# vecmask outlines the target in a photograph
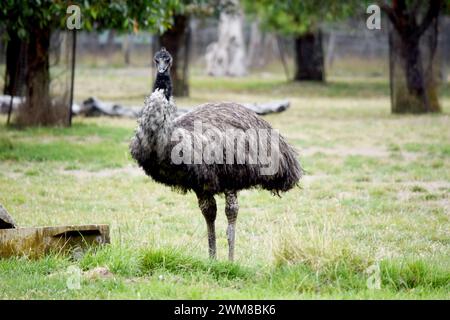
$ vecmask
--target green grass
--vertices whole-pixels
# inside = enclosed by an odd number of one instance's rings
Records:
[[[367,78],[353,79],[351,82],[344,78],[332,78],[323,84],[312,82],[305,82],[301,83],[293,81],[287,81],[282,77],[261,79],[256,76],[249,79],[238,79],[220,78],[215,81],[211,81],[211,79],[206,77],[199,77],[193,80],[193,85],[206,91],[220,91],[226,89],[238,93],[263,93],[269,90],[277,94],[290,94],[294,92],[300,96],[313,97],[346,97],[350,96],[359,97],[374,97],[389,94],[389,88],[387,82],[376,80],[367,80]]]
[[[184,255],[177,251],[169,249],[161,250],[133,250],[116,247],[87,253],[78,264],[63,256],[48,256],[39,260],[28,260],[24,258],[13,258],[1,261],[0,266],[2,281],[0,292],[2,298],[85,298],[89,297],[102,298],[190,298],[194,299],[205,298],[343,298],[444,298],[449,291],[448,270],[444,267],[421,260],[407,261],[380,261],[378,265],[380,272],[381,289],[368,289],[368,275],[366,271],[344,261],[334,263],[318,270],[306,264],[282,265],[266,269],[244,267],[227,262],[215,262]],[[70,276],[69,269],[77,264],[82,272],[81,281],[82,290],[69,290],[66,283]],[[82,271],[99,265],[109,267],[114,276],[106,278],[90,278]]]
[[[106,168],[125,166],[130,160],[128,153],[124,152],[131,134],[128,130],[118,127],[102,127],[95,125],[89,126],[77,123],[69,129],[48,129],[44,128],[20,130],[8,129],[0,126],[0,160],[19,162],[61,162],[70,163],[85,167]],[[30,140],[26,137],[34,137]]]
[[[226,222],[223,197],[218,197],[217,237],[219,262],[207,260],[206,227],[194,194],[181,195],[149,180],[133,162],[128,153],[128,143],[136,124],[134,120],[99,118],[95,119],[75,118],[72,128],[37,128],[22,130],[5,127],[5,117],[0,117],[0,201],[22,226],[99,223],[108,223],[111,228],[112,244],[87,253],[79,260],[66,256],[52,255],[36,260],[18,258],[0,259],[0,298],[40,299],[175,298],[199,299],[203,298],[374,299],[448,299],[450,295],[450,230],[449,207],[450,178],[449,85],[443,88],[442,102],[444,113],[439,115],[395,116],[389,113],[388,85],[382,78],[350,79],[345,75],[332,77],[327,85],[286,83],[277,73],[266,78],[254,75],[241,79],[213,79],[198,75],[192,78],[191,98],[177,99],[179,105],[193,105],[207,101],[232,100],[242,102],[263,101],[288,98],[292,107],[286,112],[264,117],[300,150],[301,163],[308,172],[298,188],[277,199],[265,191],[250,190],[239,193],[240,209],[237,225],[236,263],[227,262]],[[95,95],[102,99],[139,104],[148,89],[139,70],[117,68],[109,70],[81,70],[77,82],[77,100]],[[75,266],[81,270],[81,290],[68,290],[69,266]],[[109,268],[112,277],[92,279],[87,273],[99,266]],[[367,286],[375,271],[379,273],[380,290]]]

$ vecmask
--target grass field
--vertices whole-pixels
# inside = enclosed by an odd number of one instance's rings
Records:
[[[128,153],[128,143],[135,126],[135,120],[99,118],[95,119],[75,118],[73,128],[39,128],[20,130],[5,127],[5,117],[0,117],[0,201],[12,214],[20,226],[102,223],[111,225],[112,244],[76,259],[67,256],[53,255],[37,260],[18,258],[0,260],[0,298],[64,299],[119,298],[225,298],[301,298],[411,299],[434,298],[450,299],[450,86],[442,88],[443,115],[391,116],[387,82],[378,78],[331,77],[326,85],[285,83],[282,75],[259,74],[240,79],[212,79],[197,75],[192,78],[191,99],[176,99],[179,105],[188,106],[207,101],[231,100],[241,102],[263,101],[288,98],[292,107],[286,112],[264,117],[299,149],[301,162],[307,172],[300,187],[278,199],[263,191],[252,190],[240,192],[240,210],[237,224],[236,263],[227,263],[226,222],[223,197],[218,199],[218,263],[207,260],[206,226],[193,194],[181,195],[151,181],[133,162]],[[138,105],[149,91],[151,79],[144,69],[82,69],[77,73],[76,98],[79,102],[92,94],[103,99]],[[69,265],[82,269],[81,290],[70,290],[66,285]],[[94,276],[89,271],[97,267],[107,267],[112,274],[108,277]],[[379,288],[367,284],[379,281]]]

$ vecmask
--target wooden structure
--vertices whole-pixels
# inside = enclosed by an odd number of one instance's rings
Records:
[[[24,255],[32,258],[41,256],[50,253],[60,253],[72,250],[82,250],[88,247],[97,245],[110,243],[109,230],[109,225],[83,225],[79,226],[66,226],[28,227],[22,228],[0,229],[0,258],[5,258],[17,255]]]

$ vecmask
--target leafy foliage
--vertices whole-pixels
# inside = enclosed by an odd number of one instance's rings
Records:
[[[224,11],[233,12],[239,7],[236,4],[236,0],[181,0],[178,4],[175,9],[175,13],[185,15],[210,16],[219,17],[220,13]]]
[[[121,0],[117,1],[97,0],[87,0],[83,1],[75,1],[71,3],[79,6],[81,10],[82,28],[86,30],[111,28],[119,30],[128,31],[138,28],[153,30],[157,30],[161,32],[170,27],[172,18],[174,12],[181,9],[183,4],[178,0],[154,0],[150,1],[140,0]],[[0,25],[4,25],[7,29],[17,33],[21,38],[25,38],[29,35],[29,31],[36,27],[64,28],[67,16],[66,11],[69,4],[65,1],[43,0],[38,1],[18,0],[4,0],[0,5]]]
[[[278,1],[264,0],[257,1],[249,0],[243,0],[242,3],[244,8],[247,13],[256,15],[260,20],[262,27],[287,35],[299,35],[318,28],[319,23],[329,21],[335,21],[349,16],[357,12],[365,13],[363,5],[364,1],[349,0],[344,2],[342,1],[318,0],[304,0],[300,1],[290,0],[282,0]]]

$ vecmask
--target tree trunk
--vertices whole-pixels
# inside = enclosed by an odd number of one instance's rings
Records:
[[[250,38],[248,47],[247,62],[247,66],[251,68],[260,68],[265,65],[264,56],[261,54],[262,50],[262,43],[263,39],[259,23],[258,21],[253,21],[251,24],[250,34]]]
[[[392,113],[417,113],[440,112],[440,107],[437,94],[439,68],[436,68],[437,24],[437,18],[420,38],[407,32],[400,33],[392,27],[390,34],[390,55],[391,59],[390,68],[391,77]]]
[[[407,38],[401,40],[402,52],[402,56],[405,63],[404,67],[406,72],[406,81],[409,95],[410,94],[417,97],[423,107],[425,112],[428,112],[430,107],[425,87],[425,82],[420,49],[418,39],[411,39]]]
[[[215,76],[225,76],[240,77],[247,74],[247,70],[246,47],[243,29],[244,27],[244,18],[240,9],[233,12],[225,10],[220,13],[218,29],[218,36],[217,41],[209,44],[207,48],[205,57],[206,61],[206,70],[208,75]],[[238,9],[240,1],[232,0],[228,2],[231,3]],[[226,3],[227,1],[220,2]]]
[[[124,62],[126,66],[130,65],[130,60],[132,41],[132,36],[129,34],[125,35],[123,41],[122,45],[122,49],[124,54]]]
[[[49,51],[50,45],[50,35],[51,33],[49,28],[40,28],[36,27],[31,33],[29,39],[26,44],[27,66],[26,75],[26,84],[25,103],[19,107],[17,119],[17,123],[24,126],[55,125],[67,124],[67,106],[52,105],[50,94]]]
[[[317,33],[309,32],[297,37],[295,40],[295,58],[296,70],[294,80],[299,81],[307,80],[316,81],[325,81],[324,68],[324,58],[322,42],[322,36],[320,31],[316,32]]]
[[[187,61],[189,47],[185,45],[190,41],[186,38],[190,35],[188,31],[189,25],[189,17],[184,15],[176,15],[174,18],[174,24],[171,29],[168,30],[159,37],[160,46],[166,48],[173,57],[173,61],[171,71],[171,77],[173,85],[173,96],[189,96],[188,74],[187,69],[189,61]]]
[[[13,32],[9,32],[9,41],[7,42],[6,57],[5,81],[4,88],[4,94],[8,95],[17,96],[22,96],[25,92],[25,74],[26,66],[21,65],[24,61],[24,41],[18,37],[17,33]]]

